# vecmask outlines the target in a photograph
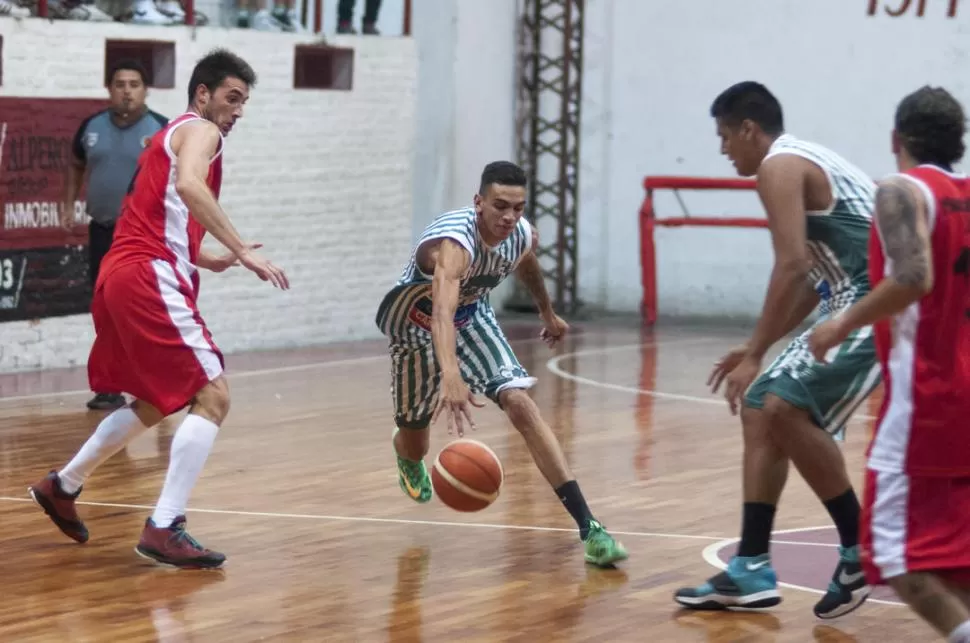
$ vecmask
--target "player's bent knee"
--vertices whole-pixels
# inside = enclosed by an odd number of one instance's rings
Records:
[[[762,409],[748,406],[742,406],[741,413],[741,418],[743,434],[743,438],[746,445],[753,446],[757,446],[771,441],[771,432],[767,421],[767,417]]]
[[[134,414],[138,417],[139,421],[146,427],[151,427],[159,423],[164,417],[163,413],[151,404],[139,399],[135,399],[129,406]]]
[[[761,428],[764,424],[764,413],[762,409],[748,406],[742,406],[740,414],[742,425],[747,431],[748,427],[755,428]]]
[[[764,399],[764,403],[762,411],[764,416],[765,421],[771,431],[785,430],[792,422],[808,420],[811,421],[811,415],[807,410],[797,407],[790,402],[774,394],[767,394]]]
[[[511,388],[502,391],[499,395],[499,403],[515,427],[521,431],[537,426],[539,418],[538,408],[525,389],[517,388]]]
[[[222,375],[211,381],[197,393],[192,405],[190,412],[204,417],[220,426],[227,416],[230,409],[230,396],[227,379]]]

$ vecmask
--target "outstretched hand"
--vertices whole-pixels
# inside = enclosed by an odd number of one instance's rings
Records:
[[[448,433],[453,434],[457,428],[458,438],[463,438],[466,420],[469,427],[475,429],[475,424],[471,416],[471,405],[481,409],[486,404],[478,401],[463,380],[460,374],[443,376],[439,397],[439,401],[431,420],[432,423],[436,422],[441,412],[445,412],[448,418]]]
[[[261,280],[271,282],[273,286],[285,290],[289,288],[288,278],[283,270],[273,264],[268,260],[254,253],[250,245],[237,256],[240,264],[256,274]]]
[[[232,267],[240,265],[237,255],[231,252],[211,257],[207,267],[211,272],[220,273]],[[253,250],[261,248],[264,244],[254,243],[247,246],[248,250]]]
[[[743,345],[730,351],[715,363],[707,382],[715,394],[723,381],[725,385],[724,397],[728,403],[732,415],[737,415],[740,400],[748,388],[757,376],[760,369],[761,363],[759,359],[749,356],[747,346]]]

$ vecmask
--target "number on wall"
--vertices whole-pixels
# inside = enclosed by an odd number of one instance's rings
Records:
[[[14,284],[13,263],[10,258],[4,258],[0,263],[0,290],[10,290]]]
[[[872,16],[876,15],[881,5],[885,13],[892,17],[899,17],[909,13],[911,8],[915,7],[915,15],[918,17],[924,17],[929,0],[895,0],[869,0],[868,9],[868,15]],[[960,0],[931,0],[933,5],[939,5],[946,2],[947,11],[946,16],[949,18],[955,18],[957,13],[958,5]]]

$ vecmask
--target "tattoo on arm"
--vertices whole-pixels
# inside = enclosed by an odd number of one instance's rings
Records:
[[[894,183],[885,183],[878,188],[876,196],[876,210],[877,222],[887,255],[892,261],[892,276],[899,284],[916,287],[923,286],[929,278],[931,267],[925,236],[919,220],[921,214],[913,194],[904,186]]]

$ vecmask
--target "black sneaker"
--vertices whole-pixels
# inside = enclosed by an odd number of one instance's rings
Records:
[[[864,603],[871,592],[871,588],[866,582],[859,555],[859,546],[846,548],[839,546],[840,559],[834,573],[826,594],[822,598],[814,607],[814,612],[817,617],[824,619],[832,619],[846,614],[856,609]]]
[[[115,410],[124,407],[127,403],[123,395],[119,394],[97,393],[92,399],[87,402],[87,408],[94,410]]]

